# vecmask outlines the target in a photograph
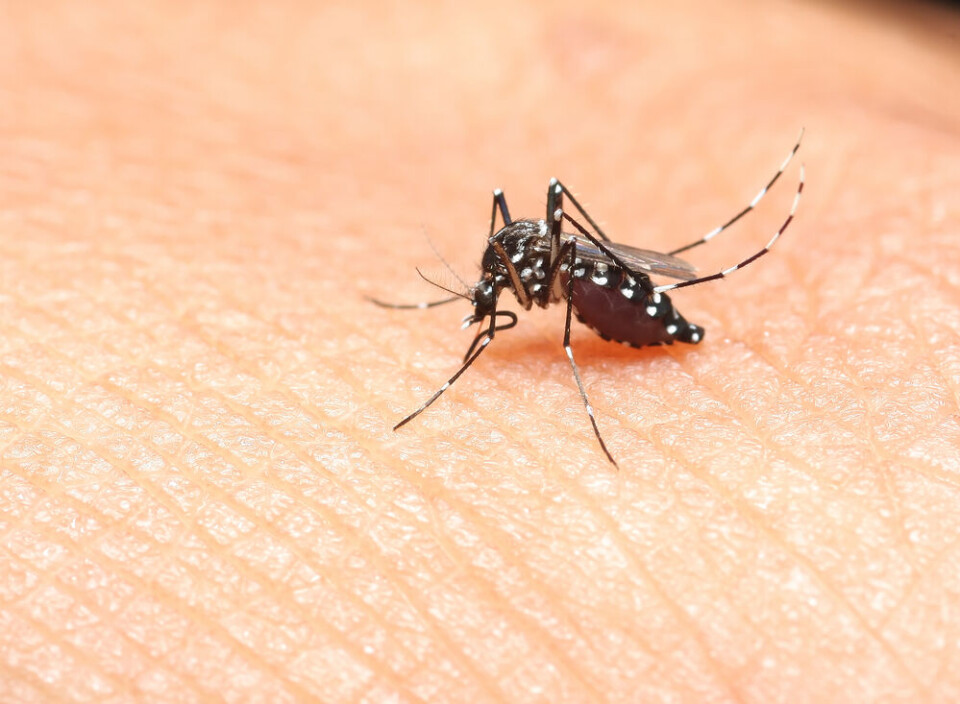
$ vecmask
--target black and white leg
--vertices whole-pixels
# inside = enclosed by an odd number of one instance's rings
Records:
[[[495,225],[497,209],[499,209],[505,226],[512,224],[512,220],[509,213],[504,195],[501,189],[498,188],[493,191],[493,204],[492,208],[490,230],[488,238],[492,238],[496,230]]]
[[[470,349],[477,348],[465,360],[457,372],[445,383],[425,402],[416,410],[404,418],[392,428],[396,430],[411,421],[430,406],[472,365],[493,339],[497,330],[496,321],[498,312],[494,310],[491,314],[488,328],[479,339],[479,343],[475,340]],[[500,328],[511,327],[511,324]],[[513,321],[517,320],[514,315]]]
[[[790,210],[786,219],[767,244],[760,250],[738,264],[711,275],[674,283],[654,287],[654,292],[661,293],[674,289],[695,285],[713,280],[721,279],[748,265],[769,251],[793,220],[804,187],[804,169],[801,164],[799,184]]]
[[[649,285],[649,279],[646,273],[636,272],[608,247],[604,243],[611,243],[610,238],[606,236],[596,223],[583,208],[572,194],[556,179],[552,179],[549,194],[555,194],[557,206],[553,210],[549,209],[550,199],[548,194],[548,224],[552,224],[557,232],[557,240],[559,240],[560,221],[564,219],[573,225],[583,237],[605,254],[618,266],[643,285]],[[560,207],[564,193],[568,197],[577,210],[592,227],[600,239],[596,237]],[[648,293],[652,292],[652,287]]]
[[[766,185],[762,188],[748,205],[722,225],[712,230],[698,240],[671,251],[667,254],[675,255],[706,243],[731,226],[755,208],[759,202],[784,172],[799,148],[803,137],[803,129],[800,134],[793,148],[781,165],[779,169]]]
[[[563,188],[556,178],[552,178],[548,186],[546,219],[545,219],[547,230],[550,236],[550,251],[549,266],[554,267],[560,256],[560,244],[562,224],[563,202]]]
[[[648,294],[653,292],[653,288],[650,282],[649,277],[646,273],[636,271],[627,265],[623,260],[601,241],[594,236],[576,220],[567,213],[562,211],[561,217],[573,225],[582,236],[589,241],[608,257],[619,267],[630,275],[641,285]]]
[[[565,218],[577,225],[582,234],[617,262],[617,258],[594,237],[566,214],[563,209],[563,198],[565,194],[577,210],[590,225],[601,239],[606,242],[612,241],[605,234],[572,194],[558,179],[552,178],[548,186],[546,223],[550,237],[551,244],[550,261],[553,266],[560,258],[562,220]]]
[[[495,317],[503,316],[509,319],[508,323],[495,325],[494,331],[497,332],[509,329],[517,325],[518,319],[516,314],[511,311],[498,311],[494,312]],[[464,356],[462,360],[466,361],[474,351],[477,345],[488,334],[487,330],[481,329],[477,334]]]
[[[529,310],[532,305],[532,301],[523,282],[521,277],[514,264],[506,252],[501,242],[491,237],[488,241],[507,271],[508,276],[510,280],[512,289],[515,293],[519,302],[525,310]]]
[[[617,463],[607,448],[599,430],[595,417],[593,408],[589,401],[575,360],[570,342],[573,303],[574,277],[573,272],[576,260],[576,245],[577,239],[575,235],[568,242],[564,244],[556,267],[557,271],[553,272],[551,277],[558,276],[562,261],[566,266],[567,276],[566,315],[564,332],[563,345],[572,369],[576,382],[593,430],[602,449],[610,462],[618,468]]]
[[[577,210],[590,225],[601,239],[606,242],[611,242],[611,240],[602,230],[599,226],[585,210],[571,192],[560,182],[555,178],[551,180],[548,195],[548,218],[553,214],[553,210],[549,208],[549,193],[555,192],[558,194],[565,194]]]

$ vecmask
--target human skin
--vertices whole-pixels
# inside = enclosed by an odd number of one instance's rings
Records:
[[[0,586],[0,700],[7,702],[244,701],[433,701],[948,702],[960,699],[960,202],[960,58],[957,15],[925,8],[910,16],[865,7],[774,4],[616,4],[329,5],[240,8],[237,4],[10,3],[0,22]],[[616,241],[665,250],[691,241],[743,207],[782,161],[802,125],[807,132],[797,160],[747,221],[688,257],[707,273],[732,265],[763,245],[787,213],[803,160],[808,182],[795,222],[770,254],[728,280],[675,293],[677,308],[708,331],[702,345],[636,350],[605,342],[578,325],[572,345],[617,472],[598,449],[562,349],[562,308],[522,315],[433,407],[395,434],[390,428],[452,375],[474,332],[457,331],[467,303],[416,312],[375,309],[365,294],[412,302],[444,295],[417,278],[414,267],[456,286],[423,234],[468,282],[477,277],[494,187],[503,187],[514,216],[541,217],[549,176],[560,176]]]

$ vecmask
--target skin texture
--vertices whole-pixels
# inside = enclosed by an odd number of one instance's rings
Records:
[[[960,698],[960,130],[960,20],[948,11],[786,3],[585,5],[304,3],[277,5],[8,2],[0,20],[0,694],[2,702],[247,701],[951,702]],[[390,428],[453,373],[473,334],[456,330],[466,304],[414,312],[374,309],[364,294],[405,302],[443,297],[415,275],[414,266],[455,287],[423,233],[469,282],[475,279],[494,187],[503,187],[514,216],[542,216],[548,178],[559,175],[617,241],[666,250],[697,238],[747,203],[784,158],[803,125],[807,186],[796,221],[772,253],[732,279],[675,293],[681,313],[708,330],[702,345],[638,351],[605,342],[578,325],[572,341],[603,435],[622,468],[616,473],[597,448],[561,347],[563,309],[525,313],[429,411],[395,434]],[[705,274],[731,265],[764,244],[787,212],[798,177],[796,162],[754,215],[690,257]]]

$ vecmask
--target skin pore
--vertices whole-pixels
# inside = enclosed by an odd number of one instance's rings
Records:
[[[908,15],[868,5],[659,3],[462,4],[286,3],[280,6],[50,3],[7,6],[0,24],[0,323],[0,702],[221,701],[697,701],[956,701],[960,694],[960,243],[960,64],[957,15],[927,7]],[[390,429],[453,374],[475,331],[457,331],[466,303],[417,312],[376,309],[365,294],[407,303],[444,297],[416,276],[417,265],[449,287],[460,285],[433,254],[423,232],[468,284],[477,279],[493,188],[502,187],[515,217],[542,217],[548,178],[558,175],[617,242],[666,251],[696,239],[744,206],[781,163],[801,127],[807,131],[797,159],[753,214],[706,246],[684,254],[705,274],[731,266],[766,243],[789,208],[802,160],[808,180],[795,222],[769,255],[725,280],[673,293],[678,310],[707,330],[702,345],[632,350],[574,329],[573,348],[603,436],[621,468],[615,472],[597,447],[562,348],[563,309],[525,312],[431,408],[396,434]]]

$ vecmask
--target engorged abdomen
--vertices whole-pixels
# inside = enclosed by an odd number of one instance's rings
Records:
[[[678,313],[667,295],[655,293],[647,295],[639,286],[623,286],[611,281],[605,285],[597,284],[590,278],[576,278],[573,285],[573,306],[579,320],[604,338],[637,347],[662,344],[671,344],[675,340],[695,344],[702,340],[704,332],[701,327],[688,322]]]

